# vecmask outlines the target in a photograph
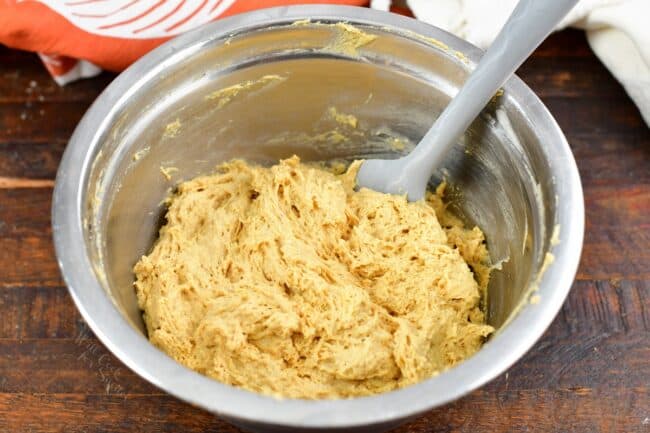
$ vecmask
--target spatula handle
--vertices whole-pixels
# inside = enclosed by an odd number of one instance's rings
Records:
[[[429,176],[435,168],[439,167],[448,151],[479,114],[496,92],[534,50],[548,35],[558,23],[575,5],[579,0],[520,0],[510,17],[469,78],[420,143],[408,157],[417,162],[417,169],[423,169]]]

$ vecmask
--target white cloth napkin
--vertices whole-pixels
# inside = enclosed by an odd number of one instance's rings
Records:
[[[569,26],[580,28],[586,31],[588,42],[595,53],[616,78],[621,82],[629,95],[638,107],[646,123],[650,127],[650,0],[581,0],[557,27],[559,29]],[[487,48],[494,39],[516,5],[517,0],[405,0],[417,18],[450,32],[482,48]],[[378,9],[387,9],[390,5],[390,0],[372,0],[371,6]]]

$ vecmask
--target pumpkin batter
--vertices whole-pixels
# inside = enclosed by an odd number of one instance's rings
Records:
[[[493,330],[485,321],[479,306],[489,275],[483,233],[477,228],[468,231],[441,203],[442,188],[422,201],[410,204],[402,197],[364,189],[353,191],[360,162],[355,162],[340,176],[315,166],[304,165],[295,156],[267,169],[237,160],[223,165],[218,174],[200,177],[180,184],[175,195],[168,200],[167,220],[151,253],[135,265],[137,296],[152,343],[188,367],[220,381],[268,395],[297,398],[336,398],[375,394],[412,384],[436,374],[475,353]]]

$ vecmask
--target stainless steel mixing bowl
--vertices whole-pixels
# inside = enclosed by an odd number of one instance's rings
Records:
[[[417,142],[481,56],[480,50],[440,30],[408,18],[360,8],[321,6],[303,6],[269,9],[225,19],[179,37],[153,51],[120,75],[93,104],[73,134],[58,172],[53,205],[53,232],[60,268],[79,311],[102,342],[129,367],[155,385],[184,400],[253,430],[355,428],[375,431],[391,427],[422,412],[458,398],[499,375],[522,356],[542,334],[561,307],[574,278],[582,246],[584,210],[580,180],[572,154],[558,126],[538,98],[516,77],[504,86],[505,93],[478,118],[432,183],[446,177],[452,186],[451,205],[469,224],[478,224],[486,234],[493,262],[503,265],[495,271],[489,288],[489,322],[499,330],[476,355],[447,372],[411,387],[371,397],[327,401],[279,400],[228,386],[186,369],[148,343],[134,293],[132,265],[152,247],[164,210],[161,202],[175,182],[212,171],[217,163],[236,157],[267,163],[295,153],[307,160],[349,159],[378,154],[394,156],[409,149],[386,145],[394,137]],[[290,25],[306,18],[325,23],[347,21],[378,39],[357,49],[339,49],[333,41],[343,42],[340,27],[314,24]],[[339,126],[326,114],[331,107],[359,118],[358,128]],[[238,83],[248,87],[226,101],[211,99],[213,92]],[[161,167],[177,167],[170,182],[161,173]],[[259,78],[276,74],[284,79],[260,83]],[[345,139],[330,131],[337,127]]]

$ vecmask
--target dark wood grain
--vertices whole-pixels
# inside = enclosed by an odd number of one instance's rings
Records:
[[[587,218],[584,250],[575,285],[553,324],[527,355],[492,383],[458,401],[427,413],[396,431],[401,432],[650,432],[650,189],[650,132],[622,89],[590,51],[581,31],[567,31],[551,36],[522,67],[518,73],[542,98],[565,132],[576,157],[583,182]],[[52,83],[34,55],[0,48],[0,433],[201,432],[234,432],[239,431],[213,415],[180,402],[139,378],[109,353],[90,332],[73,305],[57,269],[51,238],[50,210],[53,179],[66,142],[87,107],[113,77],[108,74],[61,88]]]
[[[12,187],[0,188],[0,234],[1,239],[15,238],[39,237],[48,239],[51,234],[50,218],[47,214],[51,204],[52,188],[46,187],[26,188],[24,182],[25,178],[15,177],[15,182],[22,181],[23,188]]]
[[[0,48],[0,64],[2,68],[0,72],[0,104],[8,103],[67,102],[73,101],[91,103],[102,89],[111,81],[114,75],[106,73],[92,80],[81,81],[76,83],[71,87],[60,87],[53,81],[38,59],[35,54],[5,49]]]
[[[56,170],[66,144],[68,140],[47,139],[43,141],[31,140],[6,139],[0,142],[0,172],[4,178],[48,179],[53,180],[56,174]]]

